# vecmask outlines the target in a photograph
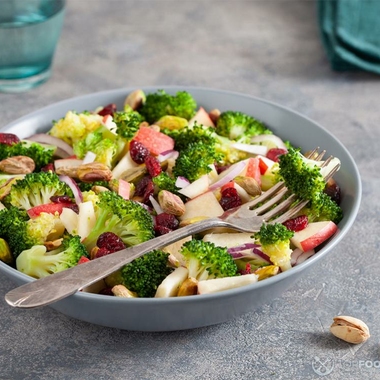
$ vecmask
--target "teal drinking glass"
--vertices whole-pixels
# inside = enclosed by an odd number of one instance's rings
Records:
[[[65,0],[0,0],[0,92],[22,92],[37,86],[48,80],[51,74],[51,68],[54,55],[61,31],[64,17]]]

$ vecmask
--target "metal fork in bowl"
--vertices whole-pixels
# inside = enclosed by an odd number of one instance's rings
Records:
[[[217,227],[226,227],[230,229],[246,232],[255,232],[259,230],[263,222],[276,223],[282,223],[296,214],[306,205],[308,201],[297,200],[295,194],[290,194],[283,182],[280,182],[250,202],[246,203],[239,207],[227,211],[219,217],[205,219],[178,229],[145,242],[76,266],[66,270],[26,284],[12,290],[6,294],[5,299],[10,306],[21,308],[30,308],[47,305],[67,297],[84,288],[104,278],[126,264],[151,251],[168,245],[189,236]],[[330,169],[325,178],[326,182],[339,168],[339,164]],[[315,160],[321,160],[325,152],[318,154],[315,149],[312,153]],[[321,166],[325,167],[332,161],[330,156]]]

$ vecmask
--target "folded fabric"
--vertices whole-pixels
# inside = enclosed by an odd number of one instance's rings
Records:
[[[353,70],[365,70],[380,74],[380,0],[319,0],[319,21],[322,40],[330,62],[333,69],[338,71]]]

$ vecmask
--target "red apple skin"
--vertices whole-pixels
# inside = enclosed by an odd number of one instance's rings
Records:
[[[337,225],[331,221],[323,221],[321,222],[315,222],[311,223],[304,229],[300,231],[294,233],[294,235],[291,239],[291,241],[294,245],[300,249],[305,252],[315,248],[333,235],[338,229]]]

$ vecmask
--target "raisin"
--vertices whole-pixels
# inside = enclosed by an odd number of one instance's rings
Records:
[[[130,143],[129,149],[131,158],[135,163],[140,164],[144,163],[146,158],[150,155],[150,153],[148,149],[140,142],[136,140],[132,140]]]
[[[10,146],[19,142],[20,142],[20,140],[15,134],[9,133],[0,133],[0,143],[3,144]]]
[[[266,157],[272,160],[273,161],[278,162],[279,160],[279,156],[280,156],[287,153],[287,151],[286,149],[278,148],[271,148],[273,149],[269,149],[266,155]]]
[[[111,116],[116,112],[117,108],[115,104],[111,103],[102,108],[98,113],[98,114],[102,116],[111,115]]]
[[[289,230],[295,232],[302,230],[307,227],[308,223],[308,217],[305,215],[300,215],[298,216],[288,220],[282,224]]]
[[[145,164],[149,173],[151,177],[155,177],[159,175],[162,171],[161,165],[157,158],[153,156],[150,155],[145,158]]]
[[[228,187],[223,190],[221,195],[220,204],[222,207],[224,211],[228,210],[235,207],[241,206],[242,202],[237,191],[234,187]]]

